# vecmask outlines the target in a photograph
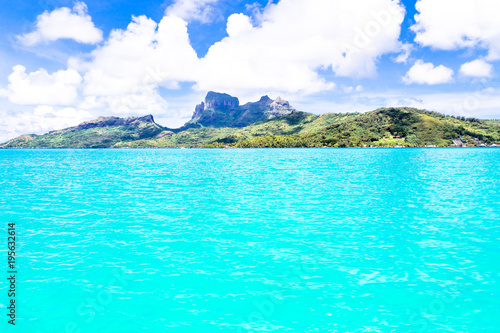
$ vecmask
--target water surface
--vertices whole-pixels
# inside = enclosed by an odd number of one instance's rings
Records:
[[[0,221],[16,221],[19,239],[18,324],[15,331],[51,333],[74,332],[124,333],[152,332],[500,332],[497,315],[500,311],[500,149],[322,149],[200,150],[0,150]],[[7,326],[5,317],[6,293],[2,291],[1,332]],[[2,268],[0,290],[7,288]]]

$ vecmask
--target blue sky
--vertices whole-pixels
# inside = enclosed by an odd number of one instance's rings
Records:
[[[40,133],[72,125],[100,116],[132,116],[152,114],[161,125],[178,127],[190,118],[194,108],[209,90],[231,93],[243,102],[253,101],[266,94],[272,98],[283,97],[298,109],[315,113],[365,111],[388,106],[412,106],[451,114],[484,118],[500,118],[500,100],[498,92],[498,61],[500,57],[500,24],[494,15],[500,11],[500,4],[493,0],[403,0],[293,0],[255,1],[231,0],[100,1],[39,0],[19,2],[2,1],[0,16],[0,121],[0,142],[25,133]]]

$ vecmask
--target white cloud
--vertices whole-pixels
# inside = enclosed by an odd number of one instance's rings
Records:
[[[78,110],[74,108],[56,108],[52,106],[41,105],[32,110],[28,110],[15,112],[9,111],[4,111],[0,110],[0,143],[16,137],[23,134],[43,134],[51,130],[57,129],[61,129],[77,125],[82,122],[91,119],[92,115],[85,111]]]
[[[354,91],[354,87],[350,86],[342,86],[342,89],[344,93],[348,94]]]
[[[85,76],[85,87],[84,91],[86,95],[97,95],[101,96],[126,94],[132,92],[135,88],[141,84],[142,79],[146,76],[147,72],[148,61],[154,48],[156,23],[144,16],[134,17],[132,22],[128,26],[126,30],[116,30],[112,31],[108,40],[103,46],[98,48],[91,53],[91,61],[83,66],[88,70]]]
[[[460,73],[465,76],[474,77],[485,77],[487,78],[492,77],[493,70],[493,66],[482,59],[476,59],[476,60],[469,62],[463,64],[460,69]]]
[[[424,46],[430,46],[438,49],[451,50],[460,48],[473,47],[485,48],[489,50],[487,60],[496,60],[500,59],[500,20],[498,20],[498,13],[500,10],[500,3],[496,0],[462,0],[458,2],[455,0],[419,0],[416,4],[416,9],[420,12],[415,17],[416,23],[411,29],[416,32],[415,41]]]
[[[106,43],[91,53],[91,59],[87,62],[76,59],[71,59],[70,63],[86,73],[84,77],[83,92],[86,97],[83,107],[88,108],[95,104],[113,113],[127,114],[135,112],[159,114],[166,111],[167,105],[155,89],[160,86],[171,89],[178,88],[180,82],[195,80],[195,75],[198,70],[199,60],[189,41],[186,22],[176,16],[164,17],[159,24],[144,16],[134,17],[126,30],[116,30],[111,33],[110,37]]]
[[[82,80],[82,78],[78,72],[73,69],[63,70],[50,74],[44,69],[29,73],[26,73],[26,67],[19,65],[13,67],[13,71],[8,78],[9,81],[8,88],[1,94],[7,97],[11,103],[25,105],[36,105],[40,104],[51,105],[71,105],[76,102],[78,95],[78,87]]]
[[[146,114],[163,115],[167,110],[168,104],[158,93],[154,88],[148,87],[143,87],[142,89],[132,93],[115,96],[87,96],[82,103],[78,105],[79,108],[92,111],[101,110],[106,110],[106,114],[110,113],[119,115],[140,114]]]
[[[414,83],[419,84],[426,84],[431,85],[448,83],[452,81],[454,72],[453,70],[442,65],[436,67],[431,63],[425,63],[421,60],[417,60],[407,73],[403,80],[406,84],[410,84]]]
[[[253,28],[250,18],[250,17],[240,13],[241,14],[234,14],[229,17],[227,23],[227,27],[226,29],[229,36],[234,38],[235,37],[244,33],[246,33],[250,32]]]
[[[87,12],[87,7],[85,3],[77,1],[72,9],[65,7],[59,8],[51,12],[45,12],[37,17],[36,30],[18,37],[21,42],[28,47],[42,42],[54,41],[60,39],[72,39],[78,42],[88,44],[95,44],[101,41],[103,37],[100,29],[96,28]]]
[[[255,27],[250,25],[250,19],[242,14],[234,14],[229,17],[227,29],[229,36],[211,47],[202,61],[202,70],[198,79],[196,88],[202,90],[216,89],[236,93],[253,90],[276,91],[307,94],[334,88],[334,84],[321,78],[316,70],[330,68],[339,76],[361,77],[374,76],[376,72],[376,61],[381,55],[398,51],[400,47],[398,40],[402,21],[404,17],[404,10],[397,1],[383,0],[334,1],[330,0],[303,1],[294,0],[283,0],[274,5],[267,6],[262,14],[260,25]]]
[[[405,10],[396,2],[389,0],[360,0],[348,3],[340,1],[323,0],[311,1],[283,0],[277,4],[267,6],[264,10],[260,27],[254,27],[249,17],[242,14],[234,14],[229,17],[227,24],[228,37],[213,45],[203,59],[199,59],[190,44],[185,21],[177,16],[190,17],[173,10],[180,6],[195,7],[192,1],[177,2],[166,10],[168,14],[157,26],[154,21],[143,16],[136,17],[126,30],[116,30],[112,32],[108,41],[92,53],[92,60],[81,66],[80,70],[86,70],[84,91],[86,95],[118,95],[133,93],[137,86],[162,86],[175,89],[182,82],[193,82],[198,91],[219,90],[238,95],[256,91],[268,92],[311,93],[332,89],[335,85],[321,78],[316,70],[332,68],[337,75],[352,76],[370,76],[375,74],[377,58],[383,54],[398,51],[400,47],[398,39]],[[195,2],[198,9],[203,2]],[[75,66],[79,62],[72,60],[71,64]]]
[[[194,80],[198,61],[196,53],[190,45],[186,23],[178,17],[164,17],[158,26],[153,20],[141,16],[133,18],[126,30],[116,30],[112,32],[108,41],[101,47],[92,52],[90,62],[81,66],[88,71],[85,76],[85,94],[102,96],[128,94],[144,87],[163,85],[169,88],[175,88],[180,81],[187,81]]]
[[[176,0],[173,4],[167,8],[165,14],[169,16],[175,15],[189,22],[194,21],[199,21],[203,23],[208,23],[214,18],[215,14],[215,10],[213,6],[219,0]]]
[[[397,63],[404,63],[406,64],[408,60],[410,55],[414,48],[414,45],[409,43],[406,43],[401,46],[401,53],[393,60]]]
[[[361,92],[363,91],[363,87],[360,85],[355,86],[357,87],[351,86],[342,86],[342,90],[345,94],[349,94],[353,92]]]

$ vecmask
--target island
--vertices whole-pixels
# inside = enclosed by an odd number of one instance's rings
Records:
[[[157,124],[152,115],[125,118],[113,117],[100,117],[94,120],[85,122],[77,126],[54,131],[42,135],[26,134],[0,144],[0,148],[318,148],[322,147],[343,148],[354,147],[365,148],[388,147],[495,147],[500,146],[500,120],[485,120],[445,115],[437,112],[406,107],[382,108],[370,112],[362,113],[357,112],[314,114],[297,110],[280,97],[274,99],[264,96],[258,101],[240,105],[238,98],[225,94],[210,91],[206,96],[205,100],[196,106],[191,120],[180,128],[172,129]]]

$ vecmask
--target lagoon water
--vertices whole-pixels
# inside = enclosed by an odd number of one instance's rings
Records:
[[[500,292],[500,149],[337,149],[187,150],[0,150],[0,194],[1,246],[6,249],[7,221],[16,222],[18,239],[17,324],[14,330],[6,324],[6,268],[0,271],[1,332],[45,333],[84,332],[103,333],[176,332],[499,332]]]

